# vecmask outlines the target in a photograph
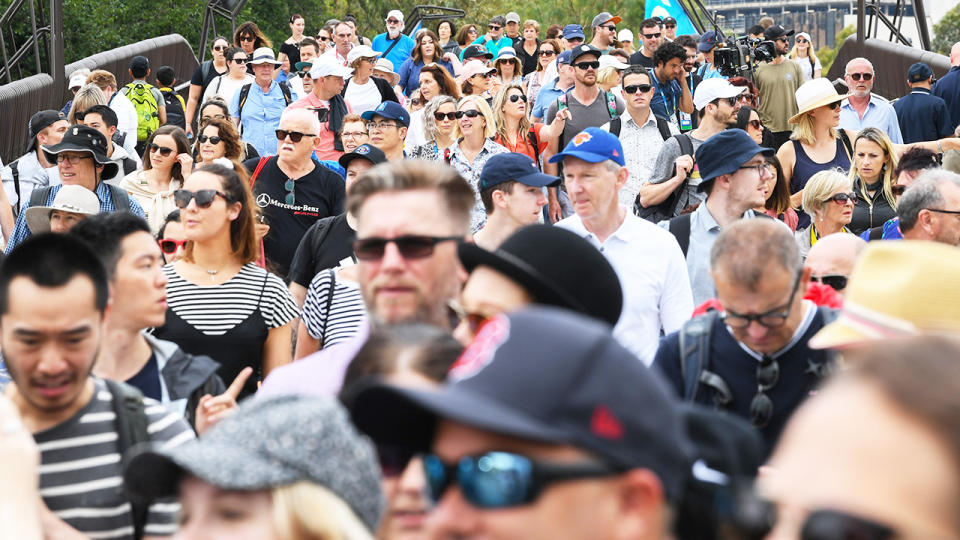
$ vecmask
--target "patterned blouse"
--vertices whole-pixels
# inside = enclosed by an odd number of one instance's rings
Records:
[[[468,161],[459,146],[459,140],[450,146],[450,163],[470,184],[474,189],[476,203],[473,209],[471,219],[471,232],[477,232],[485,223],[486,215],[479,196],[478,182],[483,166],[490,157],[497,154],[509,152],[507,148],[494,142],[489,138],[485,140],[484,145],[472,162]],[[441,153],[437,159],[444,159]]]

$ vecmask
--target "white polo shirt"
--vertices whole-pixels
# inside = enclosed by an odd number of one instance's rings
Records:
[[[683,323],[691,317],[694,305],[686,264],[681,249],[671,233],[627,211],[624,221],[618,229],[602,243],[587,230],[579,216],[573,215],[561,221],[556,225],[572,231],[588,240],[604,254],[615,270],[620,280],[624,298],[622,315],[613,330],[614,337],[648,366],[652,363],[659,345],[661,329],[667,334],[680,329]]]

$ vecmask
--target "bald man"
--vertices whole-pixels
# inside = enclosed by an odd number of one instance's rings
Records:
[[[816,281],[830,286],[836,290],[839,296],[843,296],[847,280],[860,253],[866,247],[867,242],[853,234],[840,232],[829,235],[821,239],[811,247],[804,265],[811,270],[810,281]]]

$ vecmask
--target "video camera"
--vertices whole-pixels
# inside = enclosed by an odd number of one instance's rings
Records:
[[[773,61],[777,56],[774,42],[746,36],[740,38],[732,37],[726,39],[724,47],[718,47],[714,52],[714,64],[721,74],[726,77],[744,76],[752,79],[750,75],[757,63]]]

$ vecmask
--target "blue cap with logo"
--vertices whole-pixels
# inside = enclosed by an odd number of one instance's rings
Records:
[[[914,83],[926,81],[933,76],[933,72],[929,65],[922,62],[918,62],[911,65],[908,71],[907,77],[909,83]]]
[[[722,36],[716,31],[710,30],[712,31],[705,32],[701,37],[698,46],[698,52],[708,52],[718,45],[722,40]]]
[[[515,181],[528,186],[537,187],[551,186],[559,183],[559,178],[540,172],[535,162],[528,155],[512,152],[492,155],[483,166],[478,184],[481,191],[509,181]]]
[[[567,40],[579,38],[585,40],[585,35],[583,31],[582,26],[577,24],[569,24],[564,27],[562,34],[563,39],[567,39]]]
[[[350,163],[356,159],[364,159],[369,161],[375,165],[389,161],[382,150],[370,144],[363,144],[354,149],[353,152],[349,152],[344,154],[339,158],[338,162],[344,169],[348,168]]]
[[[559,54],[557,60],[558,64],[564,64],[569,65],[571,62],[571,50],[566,50]]]
[[[772,149],[759,146],[745,131],[738,129],[727,129],[707,139],[695,152],[695,157],[702,181],[697,187],[699,192],[704,192],[710,181],[719,176],[736,172],[742,165],[758,154],[766,156],[771,156],[776,152]]]
[[[617,137],[605,130],[598,127],[590,127],[576,135],[566,146],[563,151],[548,159],[550,163],[557,163],[568,157],[574,157],[590,163],[596,163],[611,160],[625,167],[625,162],[622,144]]]
[[[409,127],[410,119],[409,113],[398,103],[391,101],[384,101],[373,110],[367,111],[361,115],[363,119],[368,121],[372,120],[374,116],[380,116],[389,119],[399,121],[405,127]]]

